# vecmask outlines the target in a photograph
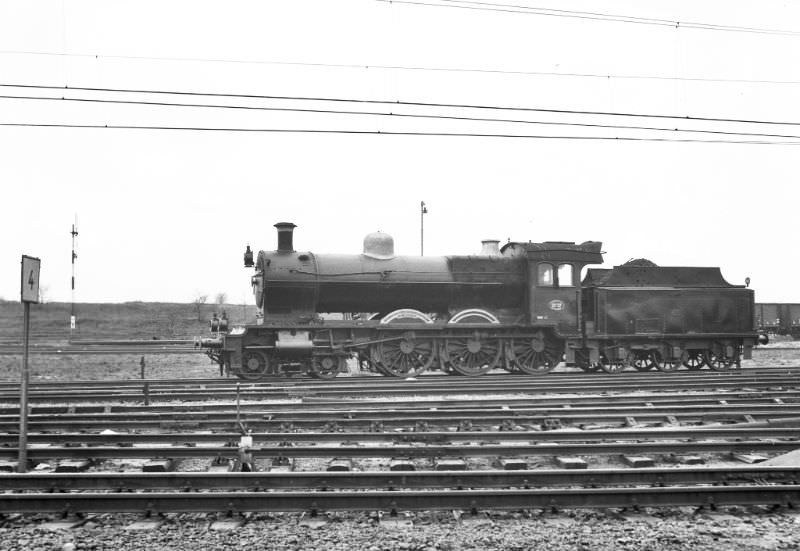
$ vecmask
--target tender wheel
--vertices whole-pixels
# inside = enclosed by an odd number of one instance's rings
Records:
[[[657,363],[654,357],[654,353],[652,352],[638,350],[633,352],[633,357],[629,359],[629,364],[633,366],[638,371],[642,372],[651,370],[656,367]]]
[[[662,372],[671,372],[676,371],[681,363],[680,359],[669,357],[665,357],[659,352],[653,352],[652,355],[654,359],[656,368]]]
[[[600,368],[605,372],[611,374],[618,374],[624,371],[626,363],[624,360],[615,359],[610,361],[605,355],[601,355]]]
[[[686,360],[682,362],[684,366],[693,371],[701,369],[706,363],[704,356],[702,352],[697,350],[690,350],[688,352]]]
[[[412,377],[420,374],[431,366],[435,358],[435,340],[416,337],[410,332],[397,340],[377,343],[372,350],[372,361],[380,371],[389,376],[404,377]]]
[[[345,370],[346,366],[346,359],[342,356],[315,356],[312,360],[311,369],[309,373],[312,377],[320,379],[333,379],[341,372]]]
[[[704,359],[706,364],[713,370],[718,371],[724,371],[730,369],[734,362],[734,358],[725,356],[724,354],[717,355],[710,351],[706,351]]]
[[[456,373],[467,376],[480,376],[497,366],[502,350],[499,341],[494,339],[482,338],[477,333],[469,337],[447,338],[444,343],[444,348],[441,353],[445,362]]]
[[[524,373],[534,375],[545,374],[554,369],[561,360],[562,348],[559,341],[547,335],[539,329],[532,337],[510,339],[506,349],[506,355],[507,369],[511,371],[518,370]]]
[[[238,377],[249,380],[257,380],[262,378],[269,371],[269,359],[267,355],[258,351],[244,351],[242,358],[242,365],[240,369],[236,374]]]

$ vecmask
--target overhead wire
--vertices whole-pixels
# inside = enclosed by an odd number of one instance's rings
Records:
[[[678,29],[685,29],[719,31],[791,36],[800,36],[800,31],[714,24],[708,23],[651,18],[570,10],[562,10],[511,4],[506,4],[464,0],[441,0],[437,1],[403,0],[376,0],[383,3],[416,5],[420,6],[514,13],[617,22],[647,25],[653,25]]]
[[[665,119],[695,121],[800,126],[800,122],[786,121],[771,121],[751,119],[740,119],[713,117],[696,117],[688,115],[669,115],[646,113],[634,113],[615,111],[594,111],[574,109],[556,109],[537,107],[521,107],[433,102],[322,97],[306,96],[287,96],[260,94],[240,94],[216,92],[193,92],[173,90],[152,90],[125,88],[102,88],[83,86],[61,86],[34,84],[0,84],[0,88],[30,88],[48,90],[76,90],[96,92],[114,92],[130,94],[158,94],[184,96],[196,96],[300,101],[317,101],[337,103],[400,105],[420,107],[445,107],[463,109],[482,109],[498,111],[513,111],[543,113],[589,115],[654,119]]]
[[[299,96],[206,92],[166,90],[158,90],[47,85],[0,83],[0,88],[43,89],[52,90],[74,90],[96,92],[109,92],[129,94],[156,94],[197,97],[195,96],[255,99],[364,104],[396,105],[405,106],[489,110],[496,111],[527,112],[600,116],[625,117],[651,119],[664,119],[705,122],[718,122],[748,124],[800,126],[800,122],[786,121],[689,116],[645,113],[621,112],[510,106],[411,101],[311,96]]]
[[[508,75],[606,79],[675,81],[690,82],[734,84],[783,85],[800,85],[800,80],[725,78],[701,77],[685,77],[665,75],[646,75],[576,72],[539,71],[481,68],[374,64],[364,63],[335,63],[267,60],[247,60],[224,58],[195,58],[156,56],[115,55],[72,52],[58,52],[19,50],[0,50],[0,54],[17,55],[72,57],[81,57],[97,59],[112,59],[146,61],[189,62],[291,66],[372,70],[370,69],[414,71],[491,74]]]
[[[707,140],[683,138],[632,137],[628,136],[574,136],[531,134],[456,132],[408,131],[392,131],[370,130],[286,128],[256,128],[143,125],[111,125],[54,123],[2,122],[0,127],[22,127],[127,130],[149,130],[215,132],[327,134],[406,136],[501,138],[563,140],[606,141],[699,143],[755,145],[800,145],[800,141],[781,142],[756,140],[729,140],[719,139]]]
[[[615,125],[609,124],[519,119],[509,119],[485,117],[470,117],[453,115],[385,112],[381,111],[355,111],[331,109],[317,109],[267,106],[249,106],[224,104],[183,103],[70,97],[22,96],[0,95],[0,99],[40,101],[60,101],[88,103],[165,107],[195,108],[279,112],[291,112],[317,114],[369,116],[396,118],[405,118],[512,124],[526,124],[622,130],[668,132],[770,138],[800,139],[800,135],[763,133],[697,129],[673,128],[650,126]]]

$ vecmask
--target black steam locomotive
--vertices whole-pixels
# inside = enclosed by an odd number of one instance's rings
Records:
[[[580,276],[584,266],[602,263],[601,242],[509,242],[499,249],[497,241],[486,241],[481,255],[430,257],[395,256],[392,237],[379,232],[366,236],[362,254],[318,254],[293,250],[293,223],[278,223],[278,249],[259,252],[255,260],[248,245],[244,265],[256,268],[252,281],[258,313],[257,324],[228,330],[218,319],[212,322],[213,337],[200,341],[210,357],[227,371],[247,380],[300,372],[319,378],[332,378],[346,369],[347,359],[356,359],[363,368],[396,377],[412,377],[430,369],[475,377],[497,367],[528,374],[545,374],[562,362],[589,371],[599,369],[616,374],[629,365],[639,370],[673,371],[681,367],[725,370],[749,357],[756,340],[753,290],[725,282],[718,268],[658,267],[648,262],[636,262],[610,269],[588,268],[582,282]]]

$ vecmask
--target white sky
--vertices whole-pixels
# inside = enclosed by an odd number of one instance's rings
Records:
[[[274,222],[296,222],[295,248],[320,253],[359,253],[364,235],[379,229],[394,236],[397,254],[419,254],[419,201],[426,201],[425,254],[477,254],[481,239],[603,241],[607,268],[641,256],[663,265],[718,266],[732,284],[750,277],[759,302],[800,302],[797,280],[800,218],[795,184],[800,146],[375,135],[210,132],[0,127],[0,298],[19,300],[19,255],[40,256],[48,300],[69,301],[71,224],[78,215],[77,302],[190,301],[198,294],[226,293],[231,301],[252,303],[249,275],[240,261],[247,242],[256,250],[276,248]],[[482,105],[800,122],[800,3],[772,1],[585,1],[521,0],[510,4],[795,31],[796,35],[715,31],[492,11],[384,3],[372,0],[243,2],[57,1],[0,1],[0,83]],[[745,137],[487,122],[0,99],[0,123],[19,123],[318,129],[729,139]],[[212,97],[189,97],[0,87],[0,95],[16,95],[394,112],[798,135],[778,141],[800,142],[800,127],[507,111]],[[614,75],[610,78],[375,68],[390,66]],[[691,78],[792,81],[797,84],[678,80]],[[277,64],[264,62],[355,65],[351,68]],[[623,75],[666,77],[659,79],[617,78]],[[33,55],[19,52],[84,55]]]

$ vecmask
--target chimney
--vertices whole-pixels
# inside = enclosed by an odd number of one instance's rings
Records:
[[[499,245],[499,240],[482,240],[482,248],[479,254],[485,256],[500,256]]]
[[[277,251],[282,252],[294,252],[293,241],[293,230],[296,226],[295,224],[288,222],[281,222],[274,225],[277,229],[278,233],[278,244]]]

